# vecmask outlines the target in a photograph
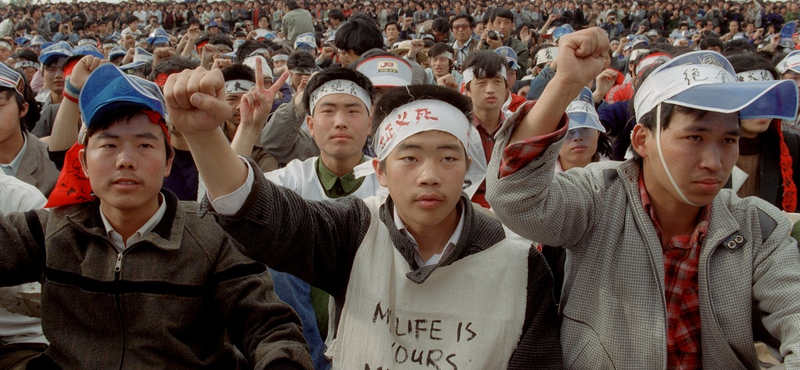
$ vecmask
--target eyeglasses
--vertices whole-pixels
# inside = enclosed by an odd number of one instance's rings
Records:
[[[585,127],[580,127],[582,128],[569,129],[566,135],[566,139],[569,140],[580,137],[581,138],[586,138],[590,137],[594,132],[592,131],[597,131],[593,128]]]
[[[470,28],[470,26],[468,25],[453,25],[452,28],[453,30],[466,29]]]

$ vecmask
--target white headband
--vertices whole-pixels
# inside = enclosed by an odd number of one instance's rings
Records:
[[[485,71],[480,69],[478,75],[475,74],[475,67],[473,66],[465,69],[462,74],[463,82],[465,85],[475,78],[479,78],[485,75]],[[507,77],[507,70],[505,66],[501,66],[500,74],[505,80]]]
[[[536,53],[536,64],[548,63],[551,62],[557,58],[557,53],[558,47],[548,47],[540,50]]]
[[[105,43],[102,45],[104,49],[107,48],[113,48],[117,46],[118,46],[118,44],[112,43]]]
[[[450,60],[454,60],[454,57],[452,53],[446,51],[440,54],[435,56],[436,57],[437,57],[441,56],[446,58]]]
[[[251,88],[255,86],[254,82],[247,80],[236,79],[238,80],[231,80],[225,82],[225,93],[245,93],[249,92]]]
[[[444,101],[428,99],[424,99],[411,102],[395,109],[383,119],[376,133],[374,147],[378,160],[384,160],[400,142],[413,135],[424,131],[435,130],[450,133],[460,140],[466,150],[468,148],[470,127],[470,122],[460,109]]]
[[[789,55],[776,65],[776,69],[780,74],[784,74],[788,70],[791,68],[794,68],[800,65],[800,55],[794,54],[796,55]]]
[[[79,46],[88,45],[96,45],[96,41],[91,39],[80,39],[78,43]]]
[[[764,81],[773,81],[774,79],[773,75],[768,70],[759,69],[753,70],[741,72],[736,74],[739,82]]]
[[[289,57],[288,55],[284,54],[277,54],[272,57],[273,61],[288,61]]]
[[[11,44],[5,41],[0,41],[0,47],[4,47],[10,50],[12,50]]]
[[[645,68],[658,62],[665,62],[670,60],[672,58],[666,54],[652,54],[645,57],[639,62],[635,68],[634,73],[638,76]]]
[[[637,123],[641,121],[641,117],[652,110],[661,103],[667,101],[674,96],[694,86],[716,83],[736,82],[737,78],[725,69],[710,65],[692,65],[683,67],[677,66],[659,71],[646,79],[635,94],[634,104]]]
[[[309,103],[310,113],[313,115],[315,107],[323,97],[333,94],[346,94],[354,96],[361,100],[365,105],[368,112],[371,111],[372,103],[368,92],[363,88],[354,82],[349,80],[336,79],[338,80],[332,80],[325,83],[311,93]]]
[[[424,99],[414,101],[396,108],[384,118],[375,134],[373,145],[379,161],[385,160],[397,145],[409,137],[421,132],[436,130],[450,133],[460,141],[467,151],[469,147],[471,125],[464,113],[452,105],[440,100]],[[375,172],[370,160],[354,167],[354,174],[357,179]]]
[[[637,50],[633,50],[630,55],[629,58],[630,61],[636,61],[640,55],[645,54],[650,52],[650,50],[648,49],[635,49]]]
[[[37,69],[39,69],[41,65],[38,63],[32,61],[24,60],[15,63],[14,68],[20,68],[33,67]]]

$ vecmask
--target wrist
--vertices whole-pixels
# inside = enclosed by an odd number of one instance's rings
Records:
[[[76,98],[79,96],[82,88],[82,86],[78,87],[72,84],[70,80],[72,79],[66,79],[64,85],[64,95],[68,94]]]

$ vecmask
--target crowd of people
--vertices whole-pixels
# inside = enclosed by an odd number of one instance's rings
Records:
[[[571,0],[429,1],[278,0],[215,2],[28,3],[0,8],[0,298],[0,369],[172,368],[177,369],[642,369],[800,369],[800,226],[795,227],[800,177],[800,11],[797,2]]]

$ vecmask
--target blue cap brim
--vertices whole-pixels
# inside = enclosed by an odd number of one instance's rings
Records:
[[[797,117],[798,103],[798,89],[794,81],[790,80],[776,81],[741,82],[698,85],[676,95],[664,102],[691,108],[722,113],[731,113],[738,112],[741,119],[758,118],[767,118],[793,120]]]
[[[597,130],[601,132],[606,132],[605,128],[600,122],[597,117],[587,113],[583,112],[568,112],[569,121],[568,130],[580,128],[592,128]]]
[[[92,73],[86,81],[80,93],[79,104],[82,119],[85,125],[89,127],[112,110],[124,105],[140,106],[144,109],[155,111],[167,120],[163,97],[155,84],[146,80],[132,76],[128,76],[115,66],[107,63],[100,66]]]
[[[140,67],[145,65],[147,63],[143,61],[136,61],[123,65],[119,66],[119,69],[123,71]]]

